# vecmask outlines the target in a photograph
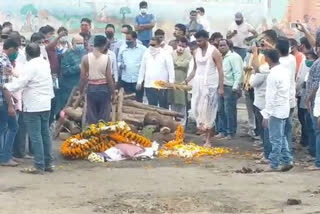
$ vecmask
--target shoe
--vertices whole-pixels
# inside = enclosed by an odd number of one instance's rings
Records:
[[[290,164],[283,166],[281,169],[282,172],[286,172],[292,170],[290,169],[294,168],[294,165],[293,164]]]
[[[272,168],[270,165],[269,167],[266,171],[265,169],[265,172],[280,172],[280,169],[278,168]]]
[[[27,159],[33,159],[33,156],[27,155],[26,155],[22,158]]]
[[[233,137],[229,135],[224,138],[222,139],[228,140],[232,140],[233,138]]]
[[[50,172],[50,173],[54,172],[54,166],[52,166],[45,168],[44,172],[45,171],[46,172]]]
[[[256,161],[256,164],[269,164],[270,162],[271,161],[265,158],[266,157],[262,157],[261,159]]]
[[[13,160],[12,159],[10,160],[9,161],[5,163],[1,163],[1,166],[14,167],[18,166],[19,164]]]
[[[217,139],[220,139],[225,138],[225,135],[221,133],[217,134],[219,135],[215,135],[216,140]]]

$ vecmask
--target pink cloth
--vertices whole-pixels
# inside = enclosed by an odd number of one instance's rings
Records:
[[[124,156],[132,158],[136,156],[135,155],[139,154],[144,152],[144,148],[142,148],[138,146],[130,144],[118,144],[114,146],[114,147],[118,149],[122,152]]]

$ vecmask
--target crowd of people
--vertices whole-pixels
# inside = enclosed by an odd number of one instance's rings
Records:
[[[246,22],[242,13],[236,13],[226,36],[219,32],[212,32],[210,23],[202,6],[190,12],[190,21],[186,24],[179,23],[174,26],[174,40],[167,43],[165,32],[161,29],[154,30],[156,20],[154,15],[148,12],[148,4],[143,0],[139,5],[140,11],[135,20],[135,25],[124,24],[121,29],[122,41],[115,38],[116,29],[112,23],[105,26],[105,35],[91,35],[91,19],[82,18],[80,33],[73,35],[70,43],[68,29],[61,27],[56,31],[51,25],[42,26],[38,32],[34,32],[29,40],[14,30],[11,22],[4,22],[1,28],[0,81],[0,165],[5,166],[17,166],[20,158],[34,158],[34,167],[23,169],[22,172],[35,174],[53,171],[52,140],[50,136],[50,125],[58,118],[74,88],[79,88],[81,94],[86,95],[86,123],[91,124],[103,120],[108,121],[116,90],[122,87],[127,94],[136,93],[136,101],[173,110],[186,115],[181,122],[185,126],[188,118],[192,118],[196,121],[199,132],[205,136],[205,146],[211,146],[211,138],[215,130],[215,138],[233,139],[237,132],[237,103],[240,97],[244,95],[248,112],[249,134],[252,138],[262,140],[263,154],[258,163],[270,164],[270,171],[289,171],[293,166],[293,138],[292,134],[294,113],[296,109],[301,126],[301,145],[308,147],[310,155],[315,158],[315,165],[310,170],[320,170],[320,125],[318,121],[320,114],[320,90],[318,91],[320,80],[320,39],[310,32],[304,24],[297,23],[297,28],[305,35],[298,40],[279,35],[276,30],[266,27],[258,34],[254,27]],[[192,93],[156,87],[154,82],[159,80],[175,84],[192,84]]]

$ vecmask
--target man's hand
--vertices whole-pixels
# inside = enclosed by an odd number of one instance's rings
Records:
[[[297,25],[297,29],[302,32],[304,33],[308,31],[306,30],[305,26],[301,23],[296,23]]]
[[[137,91],[140,91],[142,87],[142,85],[137,83],[136,88]]]
[[[223,96],[224,92],[224,87],[222,86],[220,86],[218,90],[219,95],[222,96]]]
[[[262,127],[266,129],[268,128],[268,119],[263,119],[262,123]]]
[[[13,105],[9,105],[8,108],[8,112],[9,116],[14,117],[16,116],[16,112],[14,106]]]
[[[58,36],[60,38],[61,38],[65,36],[67,36],[68,33],[65,31],[63,31],[59,33]]]

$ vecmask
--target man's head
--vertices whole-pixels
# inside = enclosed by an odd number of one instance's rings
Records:
[[[2,27],[8,29],[10,31],[14,30],[13,29],[13,26],[11,22],[7,21],[3,23]]]
[[[284,37],[279,37],[277,41],[276,48],[279,52],[281,57],[286,56],[290,55],[289,54],[289,48],[290,46],[288,38]]]
[[[190,21],[196,21],[197,19],[197,11],[196,10],[192,10],[190,13]]]
[[[159,48],[161,43],[160,39],[156,37],[152,37],[150,41],[150,47],[157,48]]]
[[[188,41],[185,37],[181,37],[183,38],[180,38],[178,43],[177,46],[177,53],[179,54],[183,54],[185,50],[188,46]]]
[[[91,27],[92,21],[88,18],[82,18],[81,23],[80,21],[81,25],[81,33],[86,34],[90,34]]]
[[[279,64],[279,58],[280,58],[278,50],[274,49],[268,49],[264,51],[265,61],[270,65],[268,66],[273,66],[277,64]]]
[[[129,48],[132,48],[136,46],[137,33],[134,31],[132,31],[126,34],[126,43]]]
[[[122,25],[121,33],[122,32],[124,34],[126,34],[132,31],[133,31],[133,30],[132,26],[128,25],[129,24],[126,24]]]
[[[76,50],[80,51],[85,49],[84,46],[84,41],[83,37],[77,34],[72,38],[72,46],[74,50]]]
[[[33,43],[37,43],[39,46],[44,45],[45,41],[44,43],[45,38],[43,34],[39,32],[37,33],[33,33],[30,39],[30,42]]]
[[[164,42],[165,38],[165,32],[161,29],[157,29],[154,34],[155,34],[155,37],[159,38],[161,42]]]
[[[219,42],[219,50],[223,56],[227,54],[230,50],[230,48],[229,43],[227,39],[221,39]]]
[[[26,47],[26,52],[27,60],[30,60],[34,58],[40,57],[41,52],[40,47],[37,43],[29,43]]]
[[[219,45],[219,42],[222,38],[223,40],[223,36],[220,32],[216,32],[212,34],[209,40],[210,44],[215,46],[217,49]]]
[[[301,39],[300,37],[300,42],[299,51],[305,54],[311,50],[312,50],[312,46],[311,45],[306,37],[302,37]]]
[[[176,24],[175,27],[174,33],[174,37],[176,37],[178,39],[182,37],[185,37],[186,33],[186,26],[183,24]]]
[[[237,12],[235,15],[235,22],[237,25],[241,25],[243,23],[244,19],[243,14],[241,12]]]
[[[205,48],[208,44],[209,35],[207,31],[203,30],[202,30],[198,32],[194,35],[196,39],[198,47],[201,48]]]
[[[3,49],[4,53],[8,56],[11,62],[15,61],[16,57],[17,59],[18,54],[18,50],[19,44],[15,39],[9,38],[5,40],[3,45]]]
[[[314,61],[315,61],[319,58],[318,57],[313,51],[309,51],[305,54],[306,58],[305,63],[308,68],[309,66],[309,68],[313,65]]]
[[[289,41],[291,52],[291,54],[294,54],[300,50],[298,50],[299,48],[298,43],[295,39],[291,38],[290,37]]]
[[[105,34],[107,38],[107,39],[112,40],[114,38],[115,30],[115,26],[112,24],[107,24],[105,28]]]
[[[24,36],[20,36],[21,46],[25,47],[27,42],[26,43],[26,38]]]
[[[205,9],[202,7],[198,7],[196,10],[199,15],[201,16],[205,15]]]
[[[143,1],[139,3],[139,7],[141,14],[147,14],[148,4],[146,1]]]
[[[62,26],[58,28],[57,33],[59,34],[63,32],[65,32],[67,36],[68,34],[68,30],[64,27]]]
[[[94,37],[94,48],[95,48],[101,51],[102,53],[105,49],[105,48],[107,41],[106,37],[102,35],[98,35]]]
[[[11,31],[8,36],[8,38],[10,38],[16,40],[18,43],[20,47],[21,44],[21,36],[19,32],[17,31]]]
[[[45,40],[46,40],[50,41],[53,37],[55,33],[55,29],[51,26],[50,25],[46,25],[46,26],[40,28],[39,31],[41,33],[45,36]]]
[[[277,42],[278,37],[276,31],[272,30],[267,30],[262,33],[263,37],[263,40],[272,45],[275,45]]]
[[[198,47],[197,43],[198,42],[194,41],[190,43],[189,46],[191,53],[193,53]]]

